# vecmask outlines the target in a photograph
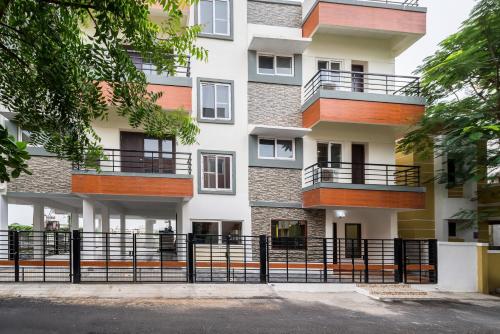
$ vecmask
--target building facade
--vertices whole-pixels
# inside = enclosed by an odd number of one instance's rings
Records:
[[[0,230],[7,230],[9,204],[33,205],[33,225],[36,230],[44,230],[44,208],[49,207],[71,215],[71,228],[83,228],[83,232],[110,231],[110,219],[119,219],[119,231],[126,231],[128,219],[144,219],[146,232],[153,232],[157,221],[168,220],[177,234],[194,233],[198,235],[268,235],[274,237],[322,237],[388,239],[398,237],[398,214],[426,209],[426,188],[421,184],[422,172],[417,163],[398,164],[395,151],[396,141],[424,114],[425,102],[419,95],[419,78],[396,75],[394,59],[426,33],[426,9],[418,6],[417,1],[315,0],[300,2],[289,0],[200,0],[199,5],[186,11],[186,24],[202,24],[203,30],[197,43],[209,50],[208,62],[193,61],[187,66],[180,66],[175,77],[158,75],[145,60],[131,53],[132,60],[147,74],[151,90],[164,92],[159,102],[166,111],[181,108],[189,112],[198,122],[201,131],[195,145],[181,146],[175,139],[161,140],[150,138],[111,111],[108,121],[95,121],[93,127],[101,139],[107,158],[100,162],[100,172],[85,164],[75,165],[55,158],[40,148],[30,147],[32,176],[25,175],[4,186],[0,201]],[[11,115],[4,113],[6,126],[19,137],[26,135],[11,120]]]

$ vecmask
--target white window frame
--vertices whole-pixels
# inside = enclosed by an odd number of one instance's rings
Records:
[[[241,228],[242,234],[243,236],[244,221],[242,220],[230,220],[210,219],[191,219],[191,230],[194,234],[194,230],[193,227],[194,223],[215,223],[217,224],[218,236],[218,244],[222,244],[223,243],[222,236],[222,224],[227,222],[232,223],[239,223],[241,224]]]
[[[200,164],[201,168],[200,179],[201,177],[200,183],[202,191],[211,192],[209,191],[218,192],[229,192],[233,191],[233,176],[234,178],[233,171],[233,155],[229,154],[201,153],[200,157],[201,159]],[[218,159],[220,157],[230,157],[229,174],[230,178],[229,179],[229,188],[219,188],[218,185],[217,173]],[[216,156],[215,168],[215,172],[205,172],[210,174],[215,173],[215,188],[206,188],[204,184],[204,177],[205,173],[204,168],[204,156]]]
[[[272,160],[282,160],[291,161],[295,160],[295,140],[293,139],[288,138],[264,137],[258,137],[257,148],[258,153],[258,157],[259,159]],[[283,140],[292,141],[292,158],[288,158],[280,157],[277,156],[277,144],[278,140]],[[260,141],[261,139],[266,140],[274,140],[274,157],[264,157],[260,155]]]
[[[294,77],[295,73],[295,69],[294,66],[295,60],[294,55],[273,54],[263,53],[257,53],[257,62],[256,60],[257,67],[256,72],[257,70],[257,74],[262,75],[275,76]],[[277,57],[284,57],[291,58],[291,74],[281,74],[277,73]],[[273,57],[273,66],[274,72],[273,74],[265,73],[260,72],[260,56],[271,57]]]
[[[230,36],[231,34],[231,5],[230,0],[212,0],[213,4],[212,9],[212,31],[211,33],[207,33],[201,32],[203,34],[213,35],[226,36]],[[215,30],[216,23],[215,12],[215,3],[216,1],[225,2],[227,3],[227,34],[221,33],[217,33]],[[201,4],[202,0],[200,0],[197,6],[198,6],[197,10],[198,10],[197,24],[201,24],[201,15],[202,17]]]
[[[229,83],[222,83],[206,81],[201,81],[198,88],[200,91],[200,102],[199,100],[200,119],[205,120],[215,121],[219,120],[224,121],[232,121],[232,85]],[[214,118],[208,117],[203,116],[203,88],[202,90],[203,85],[214,85]],[[227,118],[217,117],[217,86],[224,86],[228,87],[228,109],[229,113]]]

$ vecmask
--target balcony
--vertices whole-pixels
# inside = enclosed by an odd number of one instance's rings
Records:
[[[304,86],[303,123],[304,128],[311,128],[320,122],[331,122],[389,125],[394,126],[406,126],[416,123],[422,116],[425,110],[425,100],[420,95],[419,77],[401,76],[386,74],[378,74],[362,72],[321,70]]]
[[[148,89],[153,92],[163,92],[162,97],[158,99],[157,103],[165,110],[172,110],[182,108],[187,111],[192,111],[192,85],[190,56],[182,57],[175,55],[164,55],[173,59],[175,66],[170,70],[176,74],[170,75],[167,73],[158,74],[156,68],[149,59],[144,58],[137,52],[133,50],[127,51],[136,68],[144,73],[149,84]]]
[[[420,168],[416,166],[394,165],[359,163],[337,162],[323,162],[312,165],[304,170],[303,208],[353,207],[381,208],[392,209],[425,209],[425,188],[420,186]]]
[[[331,34],[380,39],[388,42],[396,57],[426,34],[426,8],[419,7],[418,0],[305,0],[304,5],[302,32],[304,37],[314,38],[315,34]]]
[[[85,162],[74,164],[72,178],[72,192],[81,194],[104,195],[145,196],[180,198],[189,198],[193,196],[193,182],[191,174],[191,153],[124,150],[114,149],[105,149],[103,157],[96,159],[88,158]]]

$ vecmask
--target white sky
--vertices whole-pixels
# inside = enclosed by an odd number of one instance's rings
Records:
[[[427,35],[421,39],[396,59],[396,74],[403,75],[411,75],[412,73],[423,60],[427,56],[432,55],[441,41],[451,34],[457,31],[461,24],[468,16],[476,1],[474,0],[420,0],[420,5],[428,8],[427,17]],[[19,222],[17,223],[31,224],[32,220],[32,207],[28,206],[9,205],[9,223]],[[142,225],[142,221],[135,221],[130,225],[137,226]],[[118,222],[113,219],[111,222],[112,227],[118,226]]]

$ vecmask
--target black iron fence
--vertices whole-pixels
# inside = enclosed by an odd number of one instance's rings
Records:
[[[170,283],[179,282],[200,283],[204,282],[263,283],[272,282],[295,283],[437,283],[437,240],[431,240],[313,238],[274,238],[267,236],[236,236],[210,235],[196,236],[192,234],[100,233],[76,232],[26,232],[8,231],[0,232],[0,282],[159,282]],[[67,242],[54,243],[58,238]],[[65,237],[56,237],[55,233]]]
[[[306,101],[315,95],[319,90],[336,91],[359,92],[391,95],[414,96],[420,96],[420,85],[418,77],[381,74],[363,72],[332,70],[319,70],[313,77],[304,87],[304,97]]]
[[[178,174],[191,175],[192,168],[191,153],[156,151],[124,150],[119,149],[103,149],[103,157],[94,158],[88,157],[86,161],[74,164],[73,166],[74,170],[87,171],[99,170],[103,172],[123,172],[142,173],[165,174]]]
[[[170,54],[167,54],[163,56],[166,59],[170,60],[171,66],[168,68],[164,68],[161,75],[157,74],[157,69],[155,65],[154,65],[150,56],[145,57],[138,52],[133,50],[126,50],[133,63],[137,69],[145,73],[148,78],[159,76],[157,77],[163,76],[165,77],[173,75],[179,77],[191,77],[190,56],[182,56]]]
[[[415,187],[420,186],[420,166],[394,165],[361,163],[341,162],[320,162],[308,167],[304,171],[304,180],[307,187],[319,183],[336,183],[359,184],[386,185],[391,185]]]

